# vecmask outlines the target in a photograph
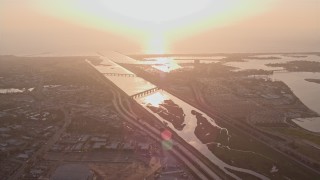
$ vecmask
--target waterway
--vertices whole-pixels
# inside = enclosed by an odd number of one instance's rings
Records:
[[[280,55],[260,55],[256,56],[253,56],[251,60],[251,58],[249,59],[243,58],[244,61],[234,62],[229,62],[224,64],[226,65],[238,68],[236,71],[246,70],[253,69],[272,70],[283,70],[283,68],[281,67],[275,67],[267,66],[267,64],[282,63],[286,63],[292,61],[320,61],[320,57],[315,55],[308,55],[305,57],[292,57]],[[258,59],[261,58],[269,58],[267,57],[273,57],[277,59]],[[258,58],[256,59],[253,58]]]
[[[320,84],[315,83],[306,81],[305,79],[320,79],[320,73],[300,72],[287,72],[281,67],[275,67],[267,66],[267,64],[282,63],[286,63],[292,61],[309,61],[320,62],[320,57],[316,55],[293,55],[270,54],[266,55],[258,55],[247,58],[242,59],[243,61],[232,62],[228,62],[224,63],[225,65],[237,68],[235,71],[238,71],[254,69],[271,70],[275,73],[269,77],[276,81],[281,81],[285,83],[293,92],[307,107],[316,112],[320,115]],[[144,61],[140,61],[137,63],[144,64],[149,64],[153,67],[157,69],[165,72],[169,72],[173,70],[182,68],[186,68],[186,66],[180,66],[184,63],[194,63],[194,60],[198,60],[202,63],[211,63],[222,62],[224,56],[210,56],[208,57],[184,56],[182,57],[161,57],[145,58]],[[320,117],[316,117],[312,118],[305,118],[293,119],[294,122],[303,128],[313,132],[320,132]]]
[[[320,79],[320,73],[302,72],[293,72],[279,73],[275,72],[272,76],[274,80],[278,80],[282,81],[290,87],[290,88],[293,92],[307,107],[316,112],[320,115],[320,84],[315,83],[306,81],[305,79]],[[320,132],[320,117],[315,117],[313,118],[305,118],[293,119],[294,122],[300,126],[310,131],[315,132]]]
[[[273,75],[269,76],[274,80],[284,82],[292,91],[307,107],[316,112],[320,115],[320,84],[315,83],[306,81],[305,79],[320,79],[320,73],[304,72],[289,72],[283,71],[279,72],[275,71]],[[258,57],[270,57],[270,56],[279,58],[281,59],[269,59],[265,60],[259,59],[244,59],[244,62],[234,62],[224,63],[226,65],[238,68],[237,71],[252,69],[273,70],[283,70],[283,67],[270,67],[266,64],[275,63],[284,63],[292,61],[311,61],[320,62],[320,57],[315,55],[306,55],[306,57],[291,57],[280,55],[263,55]],[[313,118],[304,118],[294,119],[293,121],[301,127],[313,132],[320,132],[320,117],[315,117]]]
[[[6,88],[4,89],[0,89],[0,94],[4,94],[15,93],[21,93],[24,91],[22,89],[10,88]]]
[[[224,58],[226,57],[222,56],[213,56],[203,57],[189,56],[187,57],[164,57],[148,58],[144,58],[144,59],[140,61],[136,61],[135,64],[139,64],[150,65],[154,68],[164,72],[168,72],[179,69],[184,68],[186,68],[186,65],[182,66],[182,64],[192,64],[187,67],[191,68],[189,67],[193,68],[192,63],[193,65],[195,61],[199,61],[199,63],[207,64],[211,63],[215,63],[219,62]]]
[[[268,178],[251,170],[240,168],[227,164],[214,155],[208,148],[207,143],[223,143],[229,139],[228,130],[218,126],[214,120],[201,111],[176,97],[165,91],[161,90],[152,94],[136,99],[139,104],[159,119],[159,121],[164,122],[183,139],[191,145],[227,174],[236,179],[241,179],[229,170],[245,173],[255,176],[261,179],[268,179]],[[131,77],[111,76],[105,75],[105,76],[130,96],[152,88],[156,86],[138,76]],[[93,65],[90,61],[86,61],[101,73],[108,73],[112,72],[122,74],[127,73],[134,74],[116,63],[138,63],[138,62],[128,57],[118,54],[113,54],[107,57],[100,57],[103,61],[98,65]]]
[[[15,88],[0,88],[0,94],[9,94],[18,93],[22,93],[28,90],[29,92],[33,91],[34,88],[23,88],[19,89]]]
[[[133,73],[126,69],[120,66],[114,62],[104,57],[101,57],[102,61],[99,65],[95,66],[90,61],[86,61],[90,64],[107,78],[113,82],[115,84],[121,89],[123,90],[130,96],[156,87],[156,86],[141,78],[135,76],[131,77],[119,76],[111,76],[104,73],[128,74],[134,75]]]

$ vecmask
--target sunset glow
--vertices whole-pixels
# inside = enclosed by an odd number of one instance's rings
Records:
[[[297,0],[178,0],[98,0],[94,1],[84,0],[14,0],[2,0],[0,8],[2,26],[1,31],[3,35],[2,44],[7,44],[1,51],[11,51],[19,49],[23,51],[66,51],[70,50],[75,51],[106,49],[124,52],[150,53],[154,54],[171,53],[181,51],[186,52],[190,50],[195,52],[258,51],[274,51],[301,49],[300,45],[308,51],[315,51],[319,46],[320,28],[319,24],[314,22],[319,16],[319,2],[314,0],[301,1]],[[30,46],[26,42],[30,39],[35,39],[34,46]],[[275,47],[280,43],[284,46],[280,49]],[[17,33],[20,29],[24,29],[24,33]],[[44,27],[43,22],[48,22]]]
[[[112,180],[161,179],[218,179],[258,179],[262,180],[277,179],[319,179],[320,175],[320,10],[320,0],[92,0],[0,0],[0,154],[1,160],[0,179],[16,180],[20,179],[81,180],[108,179]]]
[[[248,0],[239,1],[235,0],[177,0],[163,0],[159,1],[141,0],[133,1],[129,0],[105,1],[76,1],[72,0],[68,1],[61,0],[51,1],[43,1],[37,1],[38,10],[55,17],[59,17],[84,26],[114,32],[126,36],[132,39],[138,39],[143,42],[143,51],[147,53],[153,53],[158,54],[171,51],[169,43],[181,38],[187,37],[191,34],[202,32],[207,29],[221,27],[235,23],[243,19],[260,13],[273,4],[273,0],[266,1]]]
[[[152,66],[152,67],[159,70],[163,72],[170,72],[174,70],[180,69],[182,67],[172,58],[156,58],[154,63],[157,64]]]

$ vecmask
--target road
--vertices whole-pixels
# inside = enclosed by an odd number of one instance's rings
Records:
[[[298,154],[305,159],[307,159],[312,162],[314,160],[312,160],[308,157],[289,148],[285,145],[274,140],[253,129],[251,129],[260,135],[258,136],[263,136],[264,138],[269,140],[272,143],[267,143],[258,138],[253,136],[247,132],[242,129],[235,126],[233,126],[231,122],[235,122],[232,118],[224,114],[220,113],[219,112],[220,116],[216,113],[212,113],[212,109],[206,102],[203,97],[201,92],[198,87],[193,84],[191,84],[192,89],[197,102],[198,102],[203,111],[205,112],[215,119],[223,122],[233,127],[250,136],[256,140],[264,144],[286,157],[294,161],[304,167],[316,173],[320,176],[320,172],[317,170],[305,164],[280,150],[276,147],[281,147],[281,149],[291,151],[293,151]]]
[[[141,124],[142,122],[137,120],[137,115],[134,114],[132,109],[129,104],[129,111],[123,106],[120,92],[124,92],[100,73],[94,67],[90,65],[90,70],[96,75],[95,80],[100,83],[103,83],[107,88],[111,89],[113,94],[114,100],[113,99],[114,106],[120,115],[127,121],[135,126],[139,129],[147,133],[154,139],[160,142],[163,140],[160,137],[160,131],[146,123]],[[196,175],[201,179],[222,179],[219,177],[225,177],[225,174],[219,174],[218,176],[212,168],[216,168],[210,163],[209,164],[204,163],[205,161],[202,157],[202,159],[195,155],[194,153],[200,153],[198,152],[193,152],[187,148],[182,144],[175,142],[176,148],[171,151],[177,157]],[[126,98],[123,100],[128,102]],[[150,115],[150,113],[147,114]]]
[[[51,147],[53,145],[59,140],[61,136],[65,131],[67,127],[71,124],[72,120],[71,115],[67,113],[65,109],[62,108],[62,110],[64,114],[64,118],[65,122],[63,126],[58,130],[55,133],[47,142],[43,144],[43,146],[39,149],[30,157],[28,161],[24,162],[22,166],[10,177],[9,176],[8,180],[16,180],[20,178],[23,174],[25,168],[33,162],[36,162],[37,158],[43,156]]]
[[[216,110],[213,110],[206,102],[202,96],[202,94],[198,88],[198,87],[193,85],[192,90],[193,88],[194,95],[197,102],[190,101],[188,98],[184,97],[179,94],[174,92],[165,86],[161,86],[161,82],[156,80],[157,79],[153,74],[147,73],[140,69],[130,68],[131,72],[138,72],[141,77],[158,86],[162,89],[193,106],[204,112],[212,118],[236,129],[245,134],[262,143],[284,156],[304,167],[319,175],[320,177],[320,172],[316,169],[304,163],[289,155],[284,152],[284,150],[291,152],[293,152],[292,149],[288,148],[282,144],[276,141],[265,135],[253,128],[246,127],[242,124],[238,123],[231,118],[231,117]],[[303,155],[301,153],[300,156],[309,161],[313,162],[315,161]],[[270,142],[266,142],[257,137],[256,134],[264,139],[266,139]],[[255,134],[250,134],[250,132],[255,132]],[[237,127],[240,126],[241,128]]]
[[[205,180],[206,179],[221,179],[217,174],[213,172],[210,168],[199,159],[195,156],[182,145],[178,142],[176,141],[174,142],[175,146],[172,150],[172,153],[177,157],[195,174],[201,179]],[[138,116],[133,113],[129,111],[123,106],[121,96],[119,92],[115,90],[111,90],[114,96],[114,101],[113,99],[114,106],[118,112],[124,119],[146,133],[152,138],[160,142],[163,140],[160,137],[160,131],[157,129],[148,124],[141,121],[137,121],[138,117]],[[177,148],[181,151],[182,151],[183,155],[178,151],[175,148]],[[192,161],[188,160],[192,158]]]

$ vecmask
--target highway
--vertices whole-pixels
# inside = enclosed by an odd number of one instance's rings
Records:
[[[162,89],[193,106],[204,112],[212,118],[218,121],[234,128],[238,130],[243,133],[248,135],[254,139],[262,143],[286,157],[308,169],[317,174],[320,176],[320,172],[312,167],[283,152],[282,150],[289,150],[287,151],[292,152],[292,149],[290,149],[279,143],[267,136],[256,130],[252,128],[246,127],[242,124],[237,123],[230,117],[217,111],[212,109],[206,102],[202,96],[202,94],[196,85],[191,85],[196,102],[194,102],[185,97],[181,96],[180,94],[176,93],[169,89],[165,86],[161,86],[161,82],[158,82],[154,76],[141,70],[138,70],[139,75],[150,82],[158,86]],[[250,132],[255,132],[259,136],[264,138],[271,142],[271,143],[266,142],[261,140],[261,139],[254,135],[249,133]],[[306,159],[311,159],[303,155],[300,156]],[[135,69],[130,68],[131,71],[135,72],[137,69],[133,68]],[[242,128],[240,128],[235,125],[238,125]],[[309,160],[312,162],[315,160]],[[282,149],[281,151],[280,149],[281,147]]]
[[[281,147],[281,149],[285,149],[289,151],[295,151],[290,148],[286,147],[285,145],[278,142],[268,137],[257,131],[255,132],[260,134],[259,135],[259,136],[263,136],[265,139],[269,139],[272,143],[267,143],[258,138],[253,136],[247,132],[240,128],[235,127],[231,122],[235,122],[232,118],[224,114],[219,113],[213,113],[211,108],[210,107],[206,102],[203,97],[201,92],[198,87],[191,83],[191,87],[194,93],[194,95],[201,108],[200,109],[208,114],[212,117],[220,121],[222,121],[230,126],[231,126],[250,136],[256,140],[264,144],[286,157],[294,161],[304,167],[312,171],[320,176],[320,172],[317,170],[305,164],[280,150],[276,147]],[[298,152],[294,152],[307,159],[311,159],[310,158]],[[253,132],[256,129],[252,129]],[[311,162],[314,160],[310,160]]]
[[[174,155],[180,159],[191,171],[201,179],[222,179],[195,156],[190,152],[182,145],[178,142],[174,140],[174,146],[175,146],[171,151]],[[113,102],[114,106],[120,115],[127,121],[141,130],[147,133],[152,138],[160,142],[162,141],[159,130],[146,123],[144,123],[141,121],[137,121],[138,117],[137,115],[132,112],[129,111],[123,106],[121,96],[119,92],[113,89],[112,92],[114,96]],[[183,152],[183,155],[175,149],[175,148],[179,148],[179,150]],[[190,160],[188,159],[192,159],[192,163]],[[187,156],[188,158],[185,157]]]
[[[160,130],[155,128],[148,124],[138,120],[138,116],[134,112],[130,104],[132,104],[128,100],[129,96],[125,95],[126,99],[122,99],[121,94],[125,94],[122,90],[100,73],[92,66],[90,64],[90,70],[97,76],[96,81],[105,84],[106,88],[111,89],[113,96],[113,104],[118,113],[128,122],[136,127],[142,131],[145,132],[152,138],[159,142],[163,141],[162,140],[160,134]],[[189,168],[195,176],[196,176],[200,179],[206,180],[207,179],[215,179],[219,180],[223,178],[220,177],[225,177],[225,174],[220,174],[220,176],[216,174],[212,168],[214,168],[212,164],[208,165],[209,164],[204,163],[203,159],[198,158],[197,156],[182,144],[180,142],[174,141],[175,148],[170,151]],[[128,109],[122,104],[124,100],[128,105]]]

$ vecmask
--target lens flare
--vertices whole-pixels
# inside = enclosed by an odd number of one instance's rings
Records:
[[[161,143],[164,150],[171,150],[173,147],[173,141],[171,140],[163,140]]]
[[[161,134],[162,139],[166,140],[170,140],[172,137],[172,133],[168,130],[164,130]]]

